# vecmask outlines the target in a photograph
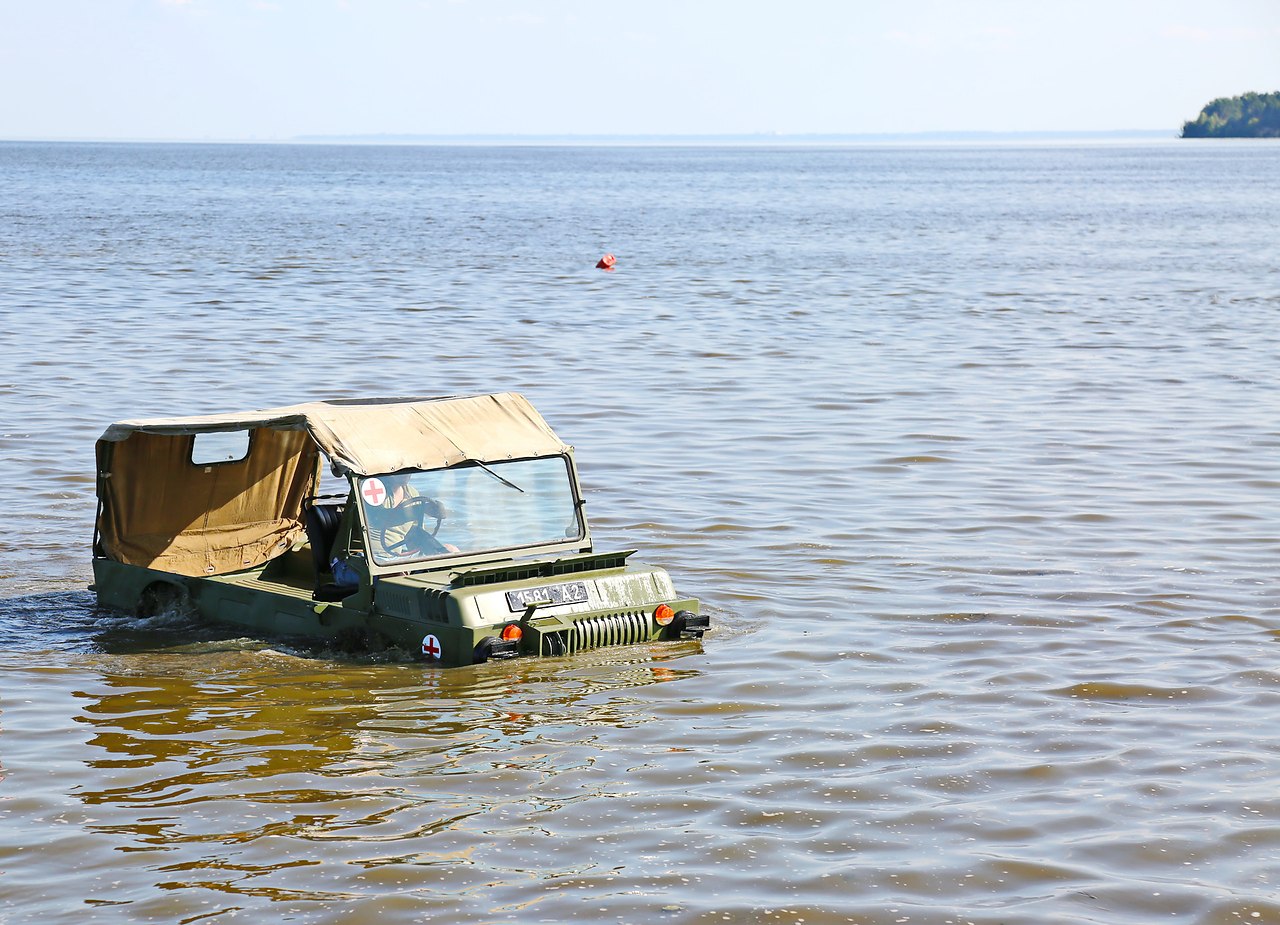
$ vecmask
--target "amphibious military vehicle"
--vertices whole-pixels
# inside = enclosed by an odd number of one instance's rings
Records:
[[[94,586],[101,606],[148,615],[175,608],[272,636],[324,638],[345,645],[401,648],[446,667],[524,656],[562,656],[589,648],[701,637],[709,622],[696,600],[679,596],[665,570],[632,562],[633,550],[597,551],[593,545],[573,453],[522,395],[501,393],[462,397],[323,401],[253,412],[119,422],[108,427],[96,446],[98,510],[93,546]]]

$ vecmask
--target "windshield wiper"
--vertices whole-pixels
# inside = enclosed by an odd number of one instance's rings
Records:
[[[472,460],[475,464],[507,486],[525,494],[522,488],[500,475],[484,463],[478,460]]]

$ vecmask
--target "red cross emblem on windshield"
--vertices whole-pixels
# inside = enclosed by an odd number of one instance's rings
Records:
[[[422,653],[431,659],[439,659],[442,652],[442,648],[437,638],[433,635],[428,635],[424,637],[422,644]]]
[[[366,480],[362,488],[362,495],[367,504],[374,506],[380,506],[385,499],[387,494],[384,485],[379,479],[373,478]]]

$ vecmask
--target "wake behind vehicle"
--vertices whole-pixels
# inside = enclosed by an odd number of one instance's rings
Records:
[[[522,395],[502,393],[450,398],[332,400],[246,413],[117,422],[97,442],[98,513],[93,548],[94,588],[103,607],[149,615],[177,607],[274,636],[309,636],[344,644],[407,649],[438,665],[457,666],[519,656],[567,655],[582,649],[702,636],[709,623],[696,600],[679,597],[664,569],[628,562],[634,551],[595,552],[573,454]]]

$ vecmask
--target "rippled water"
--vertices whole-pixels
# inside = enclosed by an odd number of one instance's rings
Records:
[[[1280,922],[1280,648],[1278,452],[1280,146],[1186,143],[1099,146],[771,149],[0,145],[0,466],[0,921],[564,922],[1023,923]],[[640,548],[706,604],[717,623],[705,641],[453,670],[305,650],[212,628],[98,612],[88,592],[95,436],[116,418],[239,409],[333,396],[500,391],[522,390],[577,450],[599,547]],[[614,274],[591,269],[605,250],[619,256]]]

